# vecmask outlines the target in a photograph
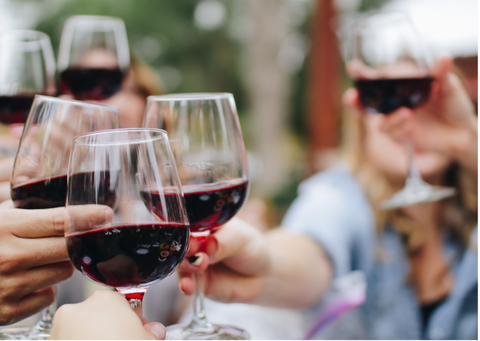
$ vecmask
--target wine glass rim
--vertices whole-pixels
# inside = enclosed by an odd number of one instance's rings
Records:
[[[81,106],[91,107],[108,109],[113,111],[117,113],[118,115],[118,108],[113,106],[103,104],[86,102],[77,100],[61,98],[43,95],[37,94],[35,96],[35,100],[40,99],[48,100],[48,101],[52,102],[56,102],[76,105]]]
[[[38,42],[44,40],[50,40],[49,36],[46,33],[34,30],[18,29],[9,29],[0,31],[0,42],[5,42],[14,41],[11,37],[18,37],[23,38],[28,40],[24,41],[15,41],[17,43],[21,43],[25,44]]]
[[[366,26],[369,22],[369,20],[373,18],[384,17],[392,17],[392,19],[388,18],[390,19],[385,23],[391,24],[392,20],[394,21],[399,20],[405,20],[410,21],[410,16],[406,11],[399,9],[391,9],[387,10],[375,10],[367,12],[359,16],[355,21],[353,26]]]
[[[149,142],[158,140],[164,138],[168,140],[168,135],[166,131],[162,129],[156,128],[119,128],[117,129],[113,129],[101,130],[88,133],[76,136],[73,140],[73,145],[100,145],[104,146],[121,145],[136,144]],[[159,135],[153,137],[151,133],[149,138],[140,138],[133,140],[121,140],[99,141],[90,142],[81,140],[86,140],[90,137],[95,136],[118,135],[117,134],[129,133],[130,132],[144,132],[155,133]]]
[[[148,102],[153,101],[169,101],[176,100],[180,101],[191,100],[207,100],[224,99],[233,97],[233,94],[225,92],[213,93],[215,92],[209,93],[207,92],[203,93],[183,93],[169,94],[153,96],[148,96],[147,100]]]
[[[74,22],[75,21],[87,21],[104,22],[108,21],[117,22],[122,22],[123,24],[123,20],[121,18],[109,16],[93,15],[74,15],[69,17],[66,21]]]

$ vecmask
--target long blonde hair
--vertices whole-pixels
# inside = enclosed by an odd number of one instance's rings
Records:
[[[366,156],[365,142],[366,136],[365,115],[350,113],[344,113],[344,141],[341,156],[348,164],[354,177],[358,180],[371,204],[375,216],[377,233],[381,233],[387,224],[391,224],[402,236],[407,252],[412,255],[423,243],[422,229],[416,228],[415,224],[398,210],[385,211],[380,209],[380,203],[391,196],[395,191],[387,179],[386,175],[376,169]],[[442,202],[441,216],[438,217],[439,226],[448,230],[466,246],[469,241],[471,233],[477,222],[477,180],[470,175],[455,162],[447,170],[443,185],[456,187],[457,195],[453,198]]]

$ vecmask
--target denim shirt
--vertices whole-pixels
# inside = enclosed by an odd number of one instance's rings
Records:
[[[299,188],[299,195],[287,213],[282,224],[287,230],[308,235],[320,244],[330,259],[335,278],[356,270],[361,270],[366,274],[367,286],[366,301],[362,306],[340,318],[329,328],[316,334],[315,338],[368,339],[477,339],[478,320],[477,291],[478,279],[477,234],[476,229],[472,236],[472,245],[466,247],[456,244],[446,236],[444,240],[444,256],[451,261],[451,272],[455,279],[454,287],[446,299],[432,314],[426,326],[422,326],[420,307],[414,288],[406,281],[410,271],[408,259],[398,233],[388,226],[380,236],[376,236],[373,211],[361,187],[345,167],[340,165],[318,174],[306,180]],[[304,312],[307,319],[313,321],[318,314],[322,302],[319,302]],[[382,252],[381,260],[377,260],[374,256],[379,247]]]

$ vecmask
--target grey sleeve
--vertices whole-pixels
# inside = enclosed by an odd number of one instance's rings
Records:
[[[362,197],[328,184],[316,184],[301,194],[290,207],[282,223],[282,227],[290,231],[306,235],[318,242],[327,254],[331,262],[335,277],[344,275],[354,270],[360,270],[367,271],[373,258],[374,226],[373,214],[367,201]]]

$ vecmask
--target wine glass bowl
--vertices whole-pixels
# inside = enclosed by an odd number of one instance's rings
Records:
[[[58,67],[62,92],[73,96],[77,99],[84,100],[88,99],[99,100],[109,98],[119,91],[124,77],[129,68],[130,60],[127,36],[124,23],[121,19],[103,16],[73,16],[66,20],[63,30],[60,45]]]
[[[414,112],[428,101],[434,80],[431,74],[433,59],[426,46],[415,31],[406,13],[399,11],[387,11],[370,13],[362,17],[353,24],[350,39],[350,52],[347,63],[347,69],[354,82],[359,95],[359,102],[367,112],[373,113],[390,114],[403,107],[409,109]],[[405,186],[402,190],[381,204],[382,209],[393,209],[412,205],[424,202],[437,201],[455,194],[455,189],[428,185],[422,178],[415,164],[411,142],[407,140],[408,162],[408,175]]]
[[[183,194],[174,159],[170,149],[167,134],[160,129],[115,129],[78,136],[74,141],[68,170],[68,191],[66,208],[72,222],[66,230],[67,250],[74,266],[88,278],[98,283],[115,288],[129,300],[133,308],[139,307],[144,294],[149,285],[162,279],[174,272],[185,256],[188,246],[190,233],[188,219],[184,205]],[[90,209],[104,210],[104,219],[84,219]],[[145,194],[145,188],[155,193],[155,203],[162,214],[153,214],[149,208],[152,202],[152,197]]]
[[[22,125],[26,122],[35,94],[55,95],[55,61],[53,52],[49,37],[45,34],[41,32],[29,30],[5,30],[0,33],[0,123],[12,126]],[[12,134],[17,131],[12,129]]]

